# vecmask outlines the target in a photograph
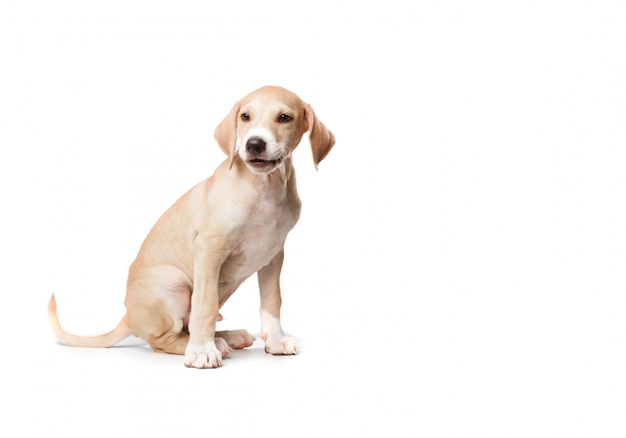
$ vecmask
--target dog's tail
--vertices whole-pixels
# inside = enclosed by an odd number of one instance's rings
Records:
[[[110,332],[99,336],[80,336],[68,333],[62,328],[57,314],[56,301],[54,294],[50,298],[48,305],[48,315],[52,330],[57,339],[62,343],[69,346],[78,347],[98,347],[103,348],[112,346],[120,342],[129,336],[133,334],[127,322],[127,318],[125,315],[116,328]]]

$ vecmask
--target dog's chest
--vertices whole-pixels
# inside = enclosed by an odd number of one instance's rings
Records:
[[[227,261],[231,266],[232,272],[235,277],[247,277],[267,265],[281,249],[287,235],[297,221],[297,213],[289,208],[286,201],[278,202],[265,201],[258,204],[254,211],[238,229],[237,234],[236,244]]]

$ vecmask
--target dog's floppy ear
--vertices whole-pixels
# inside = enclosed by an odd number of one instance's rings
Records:
[[[237,101],[229,113],[217,127],[215,131],[214,136],[220,147],[229,158],[229,169],[231,168],[235,157],[235,150],[237,139],[237,126],[238,114],[241,102]]]
[[[318,164],[324,159],[334,145],[335,139],[331,131],[318,120],[310,105],[305,103],[304,105],[305,117],[307,122],[309,133],[309,137],[315,168],[317,169]]]

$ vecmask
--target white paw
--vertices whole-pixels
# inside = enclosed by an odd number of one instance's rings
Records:
[[[186,348],[184,362],[187,367],[203,369],[204,368],[216,368],[222,366],[222,358],[226,356],[230,353],[231,349],[223,338],[216,338],[204,344],[196,344],[189,343]]]
[[[222,331],[216,332],[216,335],[224,339],[231,348],[238,349],[242,349],[248,347],[252,345],[256,339],[245,329],[239,330],[232,330]]]
[[[270,354],[277,355],[293,355],[297,354],[297,349],[296,344],[294,338],[282,336],[274,336],[265,335],[263,338],[265,342],[265,352]]]

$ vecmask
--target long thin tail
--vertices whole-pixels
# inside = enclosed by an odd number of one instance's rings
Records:
[[[81,336],[70,334],[63,329],[58,318],[55,297],[53,293],[48,304],[48,315],[52,330],[57,339],[62,343],[69,346],[78,347],[98,347],[103,348],[112,346],[120,342],[129,336],[133,334],[127,323],[127,318],[125,315],[116,328],[108,333],[98,336]]]

